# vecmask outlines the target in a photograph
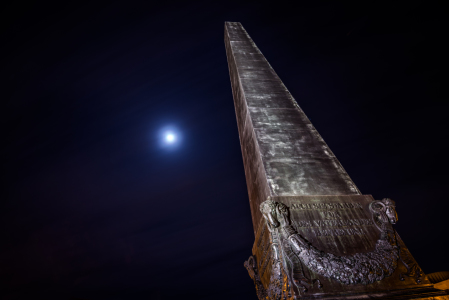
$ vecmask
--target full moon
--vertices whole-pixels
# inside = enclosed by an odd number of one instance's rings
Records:
[[[166,134],[165,138],[168,143],[170,143],[174,142],[176,138],[174,134],[170,133],[168,134]]]

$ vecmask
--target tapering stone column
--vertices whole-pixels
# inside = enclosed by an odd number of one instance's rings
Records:
[[[251,258],[244,264],[254,281],[259,299],[331,298],[336,299],[396,298],[400,299],[434,297],[444,298],[445,292],[434,289],[392,226],[397,220],[394,202],[388,198],[378,202],[369,195],[362,195],[335,156],[326,144],[240,23],[226,22],[225,27],[225,43],[244,165],[255,234],[255,240]]]

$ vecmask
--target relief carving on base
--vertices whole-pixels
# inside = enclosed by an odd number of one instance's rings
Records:
[[[397,222],[397,218],[393,200],[387,199],[383,199],[385,200],[372,202],[369,207],[376,225],[381,231],[381,236],[377,242],[374,250],[367,253],[357,253],[353,255],[343,256],[336,256],[331,253],[327,253],[315,247],[295,230],[291,224],[290,214],[287,206],[281,203],[270,200],[263,202],[260,208],[268,224],[268,227],[279,232],[285,237],[282,246],[287,257],[292,261],[297,258],[307,267],[312,271],[326,277],[331,278],[345,284],[367,284],[379,281],[392,274],[396,268],[399,254],[395,232],[391,225]]]
[[[369,205],[373,224],[380,230],[380,236],[376,242],[374,250],[370,251],[340,256],[323,251],[314,246],[293,227],[289,207],[282,203],[269,199],[260,205],[260,209],[263,215],[270,234],[270,240],[272,248],[271,260],[272,270],[268,288],[264,289],[256,268],[247,266],[256,266],[254,256],[244,263],[255,283],[259,299],[284,299],[291,296],[290,289],[296,295],[300,295],[313,286],[321,288],[323,284],[317,279],[310,279],[305,275],[304,268],[324,277],[332,279],[346,285],[361,284],[370,284],[383,279],[393,274],[400,261],[406,268],[408,272],[400,274],[400,279],[404,281],[404,276],[413,277],[418,284],[424,274],[412,257],[392,226],[398,220],[394,201],[386,198],[381,201],[372,201]]]

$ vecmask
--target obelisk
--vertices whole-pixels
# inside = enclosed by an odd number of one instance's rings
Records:
[[[255,240],[251,257],[244,264],[255,284],[259,299],[297,299],[301,298],[358,299],[374,298],[403,299],[434,297],[449,299],[446,292],[435,289],[424,274],[395,230],[393,225],[397,220],[394,201],[388,199],[374,200],[371,195],[362,195],[354,183],[240,23],[225,22],[225,43],[239,134],[255,235]]]

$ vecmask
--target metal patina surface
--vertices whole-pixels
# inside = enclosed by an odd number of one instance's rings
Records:
[[[248,190],[255,234],[255,240],[251,256],[244,264],[254,282],[259,299],[297,299],[301,298],[354,299],[382,298],[387,299],[449,299],[447,292],[435,289],[421,269],[393,227],[397,220],[395,202],[389,199],[376,201],[369,195],[362,195],[341,165],[240,23],[226,22],[225,27],[225,43]]]

